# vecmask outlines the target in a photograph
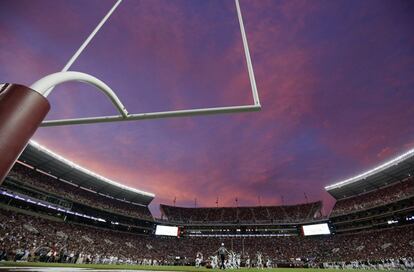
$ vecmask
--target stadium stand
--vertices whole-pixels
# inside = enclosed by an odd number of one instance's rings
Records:
[[[0,214],[0,239],[1,243],[0,258],[8,260],[24,260],[52,262],[91,263],[141,263],[146,259],[159,264],[173,264],[178,258],[188,263],[193,263],[196,251],[200,251],[206,256],[213,255],[220,243],[224,242],[227,246],[237,252],[242,252],[244,256],[253,255],[257,252],[261,252],[268,258],[281,265],[291,263],[311,263],[315,265],[325,262],[368,260],[372,262],[392,258],[399,259],[412,257],[414,246],[414,228],[410,226],[397,227],[389,229],[350,234],[313,237],[237,237],[233,238],[217,237],[168,237],[144,236],[70,223],[3,210]]]
[[[330,185],[324,188],[336,199],[336,203],[329,217],[337,233],[348,233],[385,228],[395,225],[405,224],[413,220],[414,210],[414,183],[413,172],[414,152],[410,151],[373,169],[349,179]]]
[[[178,223],[251,223],[253,222],[258,223],[272,222],[277,223],[285,223],[304,222],[313,220],[321,216],[322,201],[312,202],[313,203],[295,205],[275,206],[240,207],[200,208],[189,208],[164,205],[160,206],[162,217],[167,219],[168,221]]]
[[[9,183],[7,182],[2,186],[7,188],[11,180],[18,183],[22,186],[33,188],[40,190],[47,194],[52,195],[59,198],[63,198],[70,201],[79,203],[103,210],[110,211],[124,215],[152,221],[152,216],[147,206],[138,205],[115,199],[108,196],[102,195],[87,189],[57,179],[29,168],[17,162],[8,176]]]
[[[414,195],[414,178],[411,177],[401,182],[397,182],[392,184],[369,192],[365,192],[361,194],[354,196],[338,200],[335,205],[331,215],[334,216],[371,208],[384,205],[403,199],[411,197]]]

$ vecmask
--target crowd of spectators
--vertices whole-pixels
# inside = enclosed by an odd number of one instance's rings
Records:
[[[205,256],[213,255],[222,242],[227,248],[253,259],[257,252],[261,252],[265,258],[271,258],[275,263],[292,262],[296,260],[313,260],[313,263],[366,260],[375,261],[393,258],[412,258],[414,254],[414,225],[405,226],[354,234],[331,235],[314,237],[293,236],[287,237],[190,237],[186,236],[179,238],[174,237],[146,236],[120,232],[31,216],[10,211],[0,210],[0,260],[17,260],[55,262],[84,263],[124,263],[171,264],[179,257],[190,263],[194,260],[196,252],[201,252]]]
[[[153,218],[147,206],[137,205],[98,194],[81,188],[59,180],[29,168],[16,162],[9,174],[10,177],[22,183],[26,186],[32,187],[45,193],[55,195],[55,197],[61,198],[99,209],[108,211],[140,219],[153,220]]]
[[[337,201],[332,211],[331,216],[341,215],[356,211],[363,210],[383,205],[403,199],[414,195],[414,178],[409,178],[402,182],[398,182],[389,186],[385,187],[379,189],[355,196],[343,199]]]
[[[173,206],[161,205],[161,211],[164,218],[171,222],[188,223],[216,223],[227,222],[236,223],[252,222],[259,223],[263,222],[282,223],[304,222],[312,220],[321,215],[322,201],[304,204],[294,205],[270,206],[242,207],[193,208],[177,207]]]

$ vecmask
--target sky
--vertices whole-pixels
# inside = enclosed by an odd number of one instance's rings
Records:
[[[177,206],[194,207],[196,199],[198,207],[215,206],[218,197],[220,206],[235,206],[236,197],[240,206],[261,205],[297,204],[305,202],[305,192],[309,201],[323,200],[327,213],[335,201],[323,187],[365,171],[414,147],[414,18],[414,1],[382,0],[307,0],[240,0],[262,108],[260,112],[59,127],[38,129],[33,139],[57,153],[99,174],[129,186],[154,193],[156,197],[149,208],[158,217],[160,203],[172,205],[175,197]],[[252,104],[251,92],[234,2],[230,0],[124,0],[70,70],[85,72],[102,80],[115,91],[131,113]],[[0,81],[29,85],[48,74],[60,71],[73,54],[115,2],[111,0],[1,0],[0,5]],[[116,114],[116,110],[101,92],[83,83],[66,83],[58,86],[48,98],[52,108],[46,119],[84,117]]]

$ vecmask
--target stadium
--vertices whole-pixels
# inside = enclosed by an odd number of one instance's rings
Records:
[[[0,84],[0,261],[0,271],[108,271],[113,270],[196,271],[241,270],[247,271],[378,270],[414,270],[414,143],[412,139],[414,48],[411,29],[413,5],[403,1],[352,2],[260,1],[239,0],[217,1],[97,1],[6,0],[0,4],[0,30],[6,34],[0,40],[0,75],[4,84]],[[62,93],[56,85],[74,81],[88,84],[107,96],[120,114],[110,115],[109,101],[96,99],[96,92],[70,82]],[[68,56],[72,56],[60,73],[55,70]],[[137,85],[149,91],[138,94]],[[56,95],[48,96],[56,86]],[[133,113],[140,107],[145,113]],[[174,110],[158,111],[166,107]]]
[[[2,245],[1,260],[73,264],[127,264],[145,266],[195,266],[198,252],[205,256],[198,265],[211,268],[212,256],[222,242],[229,249],[240,254],[239,267],[257,267],[257,252],[262,253],[264,267],[377,268],[412,268],[411,260],[414,244],[414,187],[413,176],[414,150],[353,178],[325,187],[337,201],[329,217],[321,216],[322,201],[293,205],[271,206],[191,208],[160,205],[162,218],[154,218],[147,207],[155,195],[123,186],[92,173],[67,161],[62,157],[33,142],[25,150],[1,187]]]

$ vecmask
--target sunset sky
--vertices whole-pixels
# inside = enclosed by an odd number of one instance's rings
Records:
[[[155,193],[156,197],[149,208],[157,216],[159,203],[171,204],[176,196],[177,205],[192,207],[196,197],[198,206],[214,206],[218,196],[220,206],[234,206],[236,196],[240,205],[257,205],[259,196],[264,205],[304,203],[304,191],[310,200],[323,200],[328,211],[334,202],[322,187],[355,175],[414,147],[414,1],[305,0],[240,0],[262,107],[261,112],[129,122],[71,126],[39,129],[34,140],[73,161],[102,175],[132,187]],[[109,85],[115,91],[131,113],[136,113],[205,107],[251,104],[252,99],[235,8],[234,0],[125,0],[70,69],[94,75]],[[41,77],[60,70],[115,2],[111,0],[0,0],[0,81],[30,85]],[[82,83],[67,83],[56,88],[49,98],[52,108],[47,119],[95,116],[117,113],[111,103],[95,89]]]

